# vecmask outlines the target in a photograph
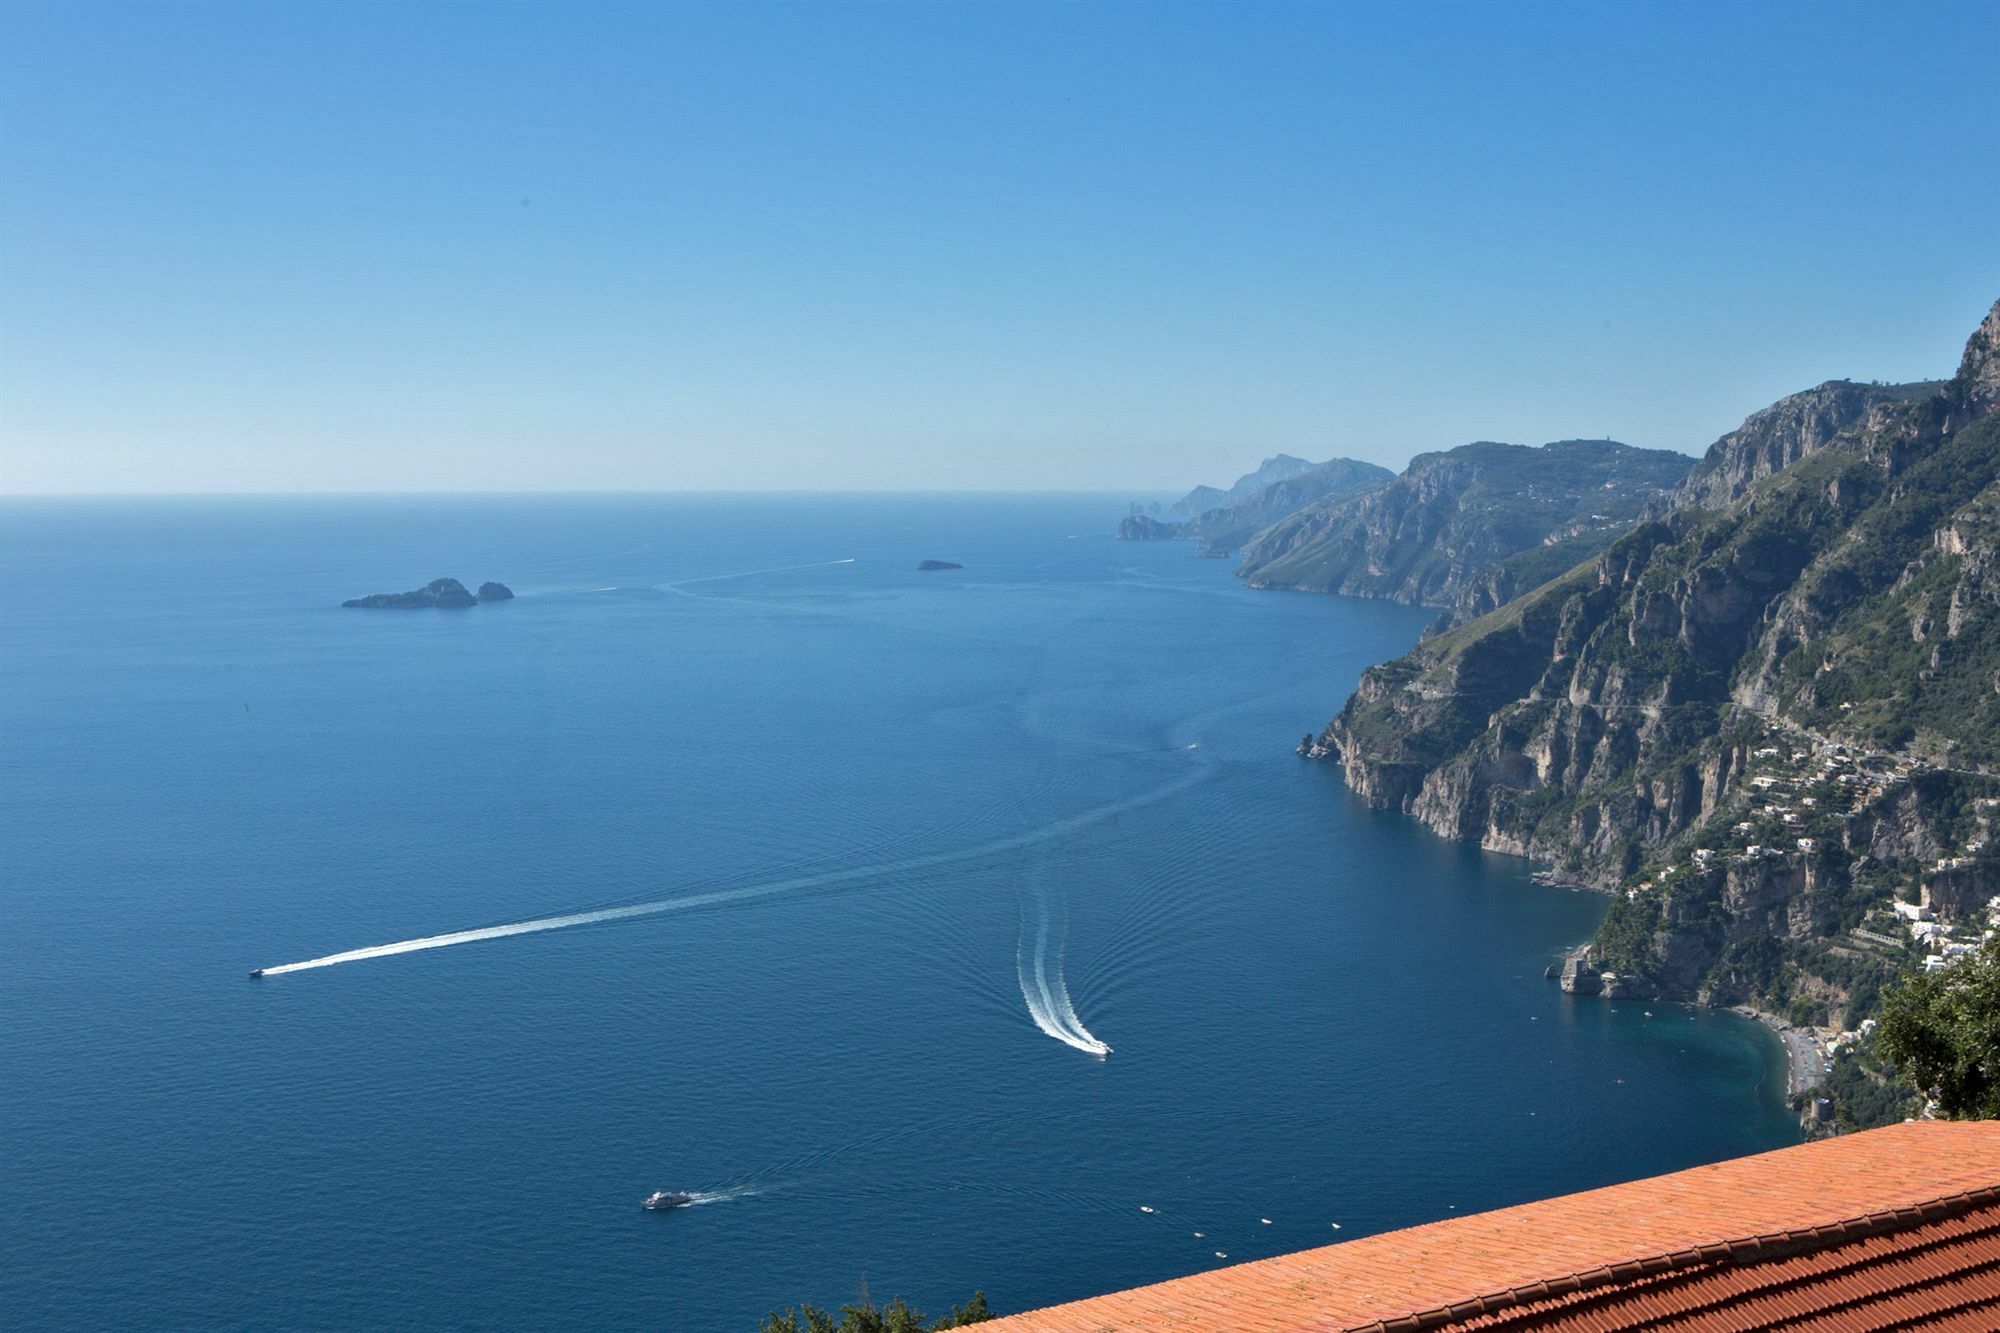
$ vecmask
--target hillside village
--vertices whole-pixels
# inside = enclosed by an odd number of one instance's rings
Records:
[[[1802,945],[1774,968],[1741,968],[1737,987],[1708,986],[1695,998],[1704,1003],[1724,1003],[1773,1027],[1791,1052],[1789,1088],[1809,1132],[1861,1127],[1898,1116],[1860,1115],[1838,1095],[1841,1087],[1888,1087],[1871,1047],[1880,988],[1909,967],[1943,971],[1972,953],[2000,928],[2000,777],[1940,765],[1923,757],[1856,746],[1767,719],[1740,746],[1747,770],[1712,815],[1617,886],[1616,898],[1659,919],[1673,915],[1670,900],[1724,901],[1739,915],[1767,902],[1780,919],[1772,921],[1772,936]],[[1568,994],[1649,999],[1660,992],[1657,978],[1622,975],[1598,944],[1586,944],[1548,970]],[[1899,806],[1911,801],[1930,807],[1926,820],[1958,834],[1955,845],[1940,846],[1935,835],[1912,846],[1875,835],[1884,826],[1900,832],[1909,821]],[[1314,760],[1333,757],[1321,738],[1308,734],[1296,751]],[[1911,1109],[1892,1096],[1877,1098],[1885,1108]]]
[[[1902,1117],[1913,1097],[1885,1080],[1860,1032],[1900,973],[1953,967],[1990,929],[2000,870],[1991,851],[2000,822],[2000,546],[2000,301],[1971,335],[1952,379],[1895,384],[1828,381],[1750,415],[1629,531],[1591,558],[1369,670],[1333,721],[1300,749],[1339,763],[1348,786],[1375,808],[1401,810],[1440,834],[1537,860],[1563,881],[1607,891],[1613,900],[1593,941],[1559,966],[1569,992],[1740,1007],[1779,1027],[1791,1049],[1794,1091],[1824,1082],[1826,1104],[1801,1105],[1817,1124],[1851,1129]]]
[[[1725,902],[1736,913],[1754,916],[1760,901],[1773,908],[1772,937],[1793,945],[1775,967],[1737,969],[1738,987],[1710,986],[1699,999],[1727,1003],[1775,1028],[1792,1054],[1790,1091],[1809,1132],[1864,1127],[1913,1108],[1891,1092],[1871,1049],[1880,988],[1906,968],[1943,971],[1970,954],[2000,927],[2000,778],[1944,766],[1910,754],[1872,750],[1767,720],[1747,750],[1747,770],[1712,816],[1645,865],[1616,890],[1622,902],[1666,918],[1673,898]],[[1551,970],[1568,993],[1616,998],[1652,994],[1654,986],[1628,978],[1587,944]],[[1926,806],[1933,835],[1913,845],[1898,836],[1907,828],[1906,803]],[[1872,1116],[1854,1103],[1875,1102]]]

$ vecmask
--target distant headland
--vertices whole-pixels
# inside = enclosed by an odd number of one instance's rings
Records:
[[[496,602],[514,599],[514,594],[506,585],[495,582],[482,583],[475,595],[455,578],[439,578],[420,589],[398,593],[380,593],[348,600],[342,603],[343,607],[373,609],[459,609],[472,607],[480,603]]]
[[[918,571],[932,571],[957,570],[965,568],[962,564],[956,562],[931,559],[924,559],[917,566]]]

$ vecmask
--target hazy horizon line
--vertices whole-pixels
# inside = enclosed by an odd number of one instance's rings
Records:
[[[26,500],[330,498],[437,498],[507,496],[736,496],[818,495],[839,496],[895,495],[911,496],[1026,495],[1066,495],[1134,498],[1176,494],[1180,488],[1137,488],[1116,490],[1085,487],[998,487],[952,488],[945,487],[701,488],[630,487],[626,488],[514,488],[393,490],[338,490],[326,489],[214,491],[187,490],[15,491],[0,489],[0,501]]]
[[[377,489],[111,490],[16,490],[0,485],[0,500],[37,499],[245,498],[596,495],[1095,495],[1132,498],[1178,495],[1206,486],[1217,489],[1212,482],[1187,482],[1161,486],[1136,485],[1128,488],[1043,486],[950,487],[946,486],[714,487],[633,486],[629,487],[540,487]],[[1483,439],[1414,452],[1398,468],[1376,462],[1401,477],[1417,459],[1477,444],[1513,444],[1509,441]],[[1573,436],[1520,448],[1539,449],[1555,443],[1587,442],[1626,443],[1610,436]],[[1626,445],[1631,448],[1679,454],[1697,463],[1707,454],[1707,447],[1698,452],[1669,447]],[[1336,453],[1314,463],[1317,467],[1333,461],[1372,462]],[[1259,461],[1258,466],[1288,452],[1281,450]],[[1254,466],[1234,480],[1256,472]]]

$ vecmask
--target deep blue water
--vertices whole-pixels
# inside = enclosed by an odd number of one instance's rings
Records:
[[[9,502],[0,515],[0,1312],[19,1326],[647,1326],[746,1331],[772,1306],[901,1292],[933,1312],[983,1286],[998,1308],[1034,1306],[1432,1219],[1789,1143],[1764,1034],[1732,1017],[1564,999],[1540,974],[1554,952],[1591,932],[1600,901],[1531,884],[1525,864],[1439,841],[1352,801],[1334,771],[1290,752],[1335,710],[1364,666],[1409,646],[1427,613],[1382,603],[1250,591],[1187,547],[1110,541],[1119,506],[1099,497],[652,497]],[[246,980],[247,969],[543,915],[700,895],[704,905]],[[342,611],[340,599],[444,576],[510,582],[519,600],[460,613]],[[699,1190],[717,1202],[664,1215],[637,1208],[652,1187]],[[1105,1060],[1043,1032],[1024,998],[1024,976],[1054,1030],[1109,1043]],[[916,573],[924,557],[963,561],[963,572]]]

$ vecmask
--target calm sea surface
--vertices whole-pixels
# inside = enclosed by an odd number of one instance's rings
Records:
[[[661,497],[8,502],[0,515],[0,1321],[22,1326],[624,1326],[750,1331],[770,1307],[901,1293],[935,1313],[979,1287],[1011,1310],[1780,1145],[1794,1139],[1764,1034],[1730,1017],[1563,998],[1540,974],[1555,951],[1591,933],[1601,901],[1530,884],[1525,864],[1439,841],[1352,801],[1333,770],[1290,751],[1337,708],[1364,666],[1408,647],[1429,613],[1382,603],[1251,591],[1186,547],[1109,540],[1120,506],[1099,496],[843,498]],[[519,599],[463,612],[358,612],[338,602],[443,576],[511,583]],[[249,968],[577,913],[584,921],[247,979]],[[661,1215],[637,1207],[651,1188],[697,1191],[703,1205]],[[921,558],[961,560],[962,572],[917,573]]]

